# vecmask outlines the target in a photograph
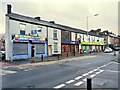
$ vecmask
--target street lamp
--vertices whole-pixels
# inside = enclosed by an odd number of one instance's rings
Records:
[[[89,17],[98,16],[100,14],[97,14],[89,16],[85,17],[87,18],[87,37],[88,35],[88,19]]]

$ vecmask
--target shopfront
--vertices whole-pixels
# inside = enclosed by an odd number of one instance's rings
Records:
[[[64,56],[68,54],[70,56],[77,55],[79,52],[79,45],[78,41],[64,41],[63,43],[62,41],[61,50],[62,48],[61,52],[62,50],[62,55]]]
[[[33,36],[19,35],[18,34],[11,37],[13,37],[12,40],[13,38],[12,42],[13,40],[12,47],[12,55],[11,60],[24,59],[34,57],[41,57],[41,55],[46,56],[47,56],[47,47],[45,37],[35,37]]]
[[[100,52],[104,50],[103,47],[104,49],[104,43],[96,42],[88,43],[90,42],[81,42],[82,48],[82,52],[84,53],[88,53],[92,51],[93,52]]]

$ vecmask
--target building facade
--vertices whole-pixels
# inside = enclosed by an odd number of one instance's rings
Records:
[[[46,29],[47,27],[39,25],[33,24],[34,23],[29,23],[25,21],[18,20],[13,18],[11,18],[8,16],[6,16],[6,59],[9,60],[23,59],[27,58],[36,57],[41,57],[41,55],[46,56],[47,56],[47,40],[46,42],[47,34],[47,29]]]
[[[48,28],[48,56],[56,55],[61,54],[61,30],[49,27]]]
[[[97,34],[93,29],[92,32],[88,32],[87,32],[83,30],[74,28],[67,26],[59,24],[57,24],[53,21],[49,21],[41,20],[41,18],[39,17],[35,17],[35,18],[22,15],[13,13],[11,11],[11,5],[8,5],[8,11],[6,15],[6,27],[5,40],[6,56],[6,60],[10,60],[23,59],[34,57],[48,56],[59,55],[57,54],[68,55],[73,55],[75,56],[77,54],[88,53],[96,51],[97,52],[103,51],[105,47],[104,48],[105,44],[109,44],[109,41],[116,44],[116,45],[120,43],[119,42],[120,39],[113,37],[115,38],[109,39],[109,37],[105,35],[104,36],[104,37],[97,32]]]

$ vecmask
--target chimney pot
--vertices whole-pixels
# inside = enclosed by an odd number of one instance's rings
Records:
[[[55,21],[50,21],[50,23],[55,24]]]
[[[11,14],[11,9],[12,7],[9,3],[7,6],[7,14]]]

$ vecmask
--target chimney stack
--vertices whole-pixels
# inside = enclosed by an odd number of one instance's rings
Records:
[[[38,20],[40,21],[41,19],[39,16],[34,18]]]
[[[55,21],[50,21],[50,23],[55,24]]]
[[[11,14],[11,9],[12,7],[9,3],[7,6],[7,14]]]

